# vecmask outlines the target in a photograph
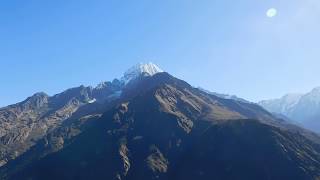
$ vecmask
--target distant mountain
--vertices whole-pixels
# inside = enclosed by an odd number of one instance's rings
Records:
[[[192,87],[187,83],[172,76],[151,63],[138,65],[128,71],[129,76],[111,82],[101,83],[95,88],[81,86],[51,97],[42,93],[36,95],[21,103],[2,109],[1,127],[9,125],[2,130],[4,136],[8,134],[16,134],[8,137],[8,146],[3,143],[0,149],[7,157],[0,170],[0,180],[57,180],[85,180],[89,179],[146,180],[158,179],[162,180],[227,179],[294,179],[320,179],[320,137],[316,134],[292,124],[280,120],[256,104],[244,102],[217,96]]]
[[[290,94],[286,95],[279,99],[267,100],[259,102],[259,104],[269,111],[275,113],[282,114],[287,117],[300,124],[301,124],[307,128],[320,133],[320,87],[314,88],[311,92],[304,94]]]
[[[198,88],[198,89],[203,91],[209,94],[215,95],[215,96],[226,99],[230,99],[246,103],[251,103],[251,102],[246,100],[242,98],[240,98],[235,95],[223,94],[215,92],[212,92],[203,88],[199,87]]]

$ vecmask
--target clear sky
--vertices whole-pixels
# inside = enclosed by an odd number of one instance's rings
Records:
[[[234,94],[252,101],[277,97],[289,92],[306,92],[320,85],[320,0],[270,0],[266,1],[248,0],[63,0],[2,0],[0,6],[0,106],[11,104],[22,100],[38,91],[43,91],[51,95],[58,93],[68,88],[81,85],[94,85],[100,82],[118,77],[127,69],[136,63],[152,61],[168,72],[186,81],[195,86],[199,86],[215,92]],[[278,12],[274,17],[267,17],[267,10],[274,7]]]

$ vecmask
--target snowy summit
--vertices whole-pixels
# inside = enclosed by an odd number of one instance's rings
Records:
[[[144,63],[146,64],[141,63],[132,67],[125,72],[123,77],[120,79],[126,84],[132,80],[137,78],[142,75],[147,76],[152,76],[158,73],[165,72],[156,65],[152,63]]]

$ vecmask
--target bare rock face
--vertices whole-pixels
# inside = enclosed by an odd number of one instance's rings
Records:
[[[0,159],[2,166],[8,161],[16,157],[25,151],[25,148],[31,144],[31,137],[36,133],[42,134],[46,127],[36,126],[35,123],[38,119],[48,111],[48,96],[43,93],[38,93],[33,96],[20,103],[0,109]],[[38,131],[34,131],[36,127]]]
[[[60,94],[50,97],[44,93],[38,93],[28,98],[23,102],[0,109],[0,167],[28,150],[31,147],[36,144],[36,142],[44,137],[44,136],[58,127],[66,120],[72,117],[73,114],[81,107],[88,104],[88,99],[92,99],[91,93],[91,89],[87,87],[81,86],[77,88],[70,89]],[[63,144],[63,141],[56,144]],[[57,141],[61,141],[61,139],[57,139]]]
[[[126,145],[125,144],[121,144],[119,148],[119,153],[121,160],[123,164],[122,163],[122,168],[121,177],[125,177],[127,174],[130,168],[130,163],[128,155],[129,152],[127,151],[129,151]]]
[[[150,146],[150,154],[147,158],[146,162],[151,171],[156,174],[159,173],[166,173],[168,171],[168,167],[169,163],[168,161],[161,152],[156,146],[152,146],[151,148]]]
[[[75,118],[82,118],[89,115],[97,115],[102,113],[103,109],[109,106],[104,103],[110,102],[118,98],[118,93],[121,89],[123,85],[119,80],[115,80],[112,82],[108,82],[102,83],[95,88],[82,86],[72,88],[51,97],[44,93],[37,93],[22,102],[2,108],[0,110],[0,167],[4,165],[8,162],[16,158],[31,148],[44,138],[48,140],[47,136],[56,129],[64,126],[65,121]],[[56,151],[63,148],[63,138],[53,137],[50,143]]]

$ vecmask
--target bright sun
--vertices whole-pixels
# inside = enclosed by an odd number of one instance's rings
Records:
[[[273,8],[269,8],[271,9],[268,9],[266,13],[267,17],[272,18],[276,16],[277,14],[277,9]]]

